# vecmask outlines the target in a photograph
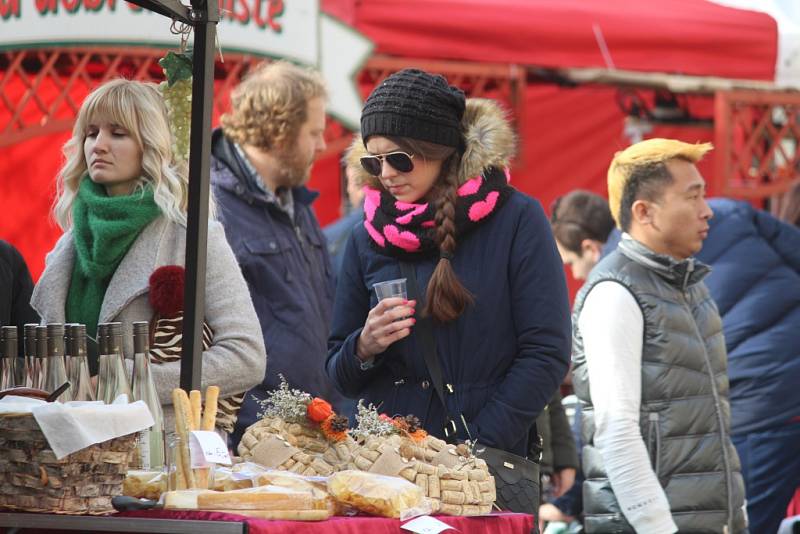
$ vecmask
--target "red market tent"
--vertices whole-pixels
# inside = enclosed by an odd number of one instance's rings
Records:
[[[638,2],[634,0],[491,0],[323,0],[323,7],[372,39],[376,45],[376,53],[405,57],[445,59],[551,67],[608,67],[602,48],[603,41],[614,66],[619,69],[769,80],[773,80],[777,51],[778,31],[775,20],[766,14],[727,7],[705,0],[668,0],[657,2]]]
[[[778,36],[776,21],[766,14],[724,7],[705,0],[667,0],[653,4],[628,0],[561,0],[557,2],[545,0],[322,0],[323,9],[350,24],[376,42],[375,53],[408,61],[409,65],[428,60],[453,60],[475,65],[512,64],[522,67],[605,67],[611,62],[619,69],[769,80],[775,76]],[[554,197],[577,187],[603,192],[605,169],[613,153],[630,143],[623,133],[625,114],[617,104],[615,87],[595,85],[562,86],[531,79],[521,91],[521,103],[514,111],[522,143],[512,182],[520,189],[540,199],[546,208]],[[54,177],[61,161],[60,147],[69,135],[65,129],[6,146],[0,141],[0,197],[1,237],[20,247],[36,279],[43,268],[44,257],[61,232],[47,216],[54,195]],[[336,218],[340,201],[337,158],[334,154],[316,165],[310,185],[323,193],[315,206],[322,224]],[[713,132],[709,126],[656,126],[649,136],[669,136],[691,141],[712,140]],[[694,112],[709,119],[713,114],[710,98],[693,99]],[[1,86],[5,97],[24,90],[22,83]],[[15,111],[0,107],[0,133]],[[714,172],[711,160],[701,168],[708,178]],[[6,66],[0,61],[0,81]],[[57,91],[57,87],[42,87],[42,91]],[[83,94],[72,94],[79,103]]]

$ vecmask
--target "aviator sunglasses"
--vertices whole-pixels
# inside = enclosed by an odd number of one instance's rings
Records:
[[[382,166],[384,160],[396,170],[403,173],[407,173],[412,171],[414,167],[412,160],[414,156],[405,152],[398,151],[388,153],[361,157],[360,162],[363,168],[370,174],[374,176],[381,176]]]

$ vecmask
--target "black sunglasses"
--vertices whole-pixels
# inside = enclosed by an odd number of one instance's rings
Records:
[[[360,158],[360,162],[363,168],[370,174],[374,176],[381,176],[382,166],[384,160],[396,170],[404,173],[411,172],[414,167],[412,159],[414,155],[400,151],[390,152],[390,153],[366,156]]]

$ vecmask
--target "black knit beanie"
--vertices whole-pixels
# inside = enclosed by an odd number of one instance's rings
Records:
[[[361,116],[361,135],[365,144],[370,136],[376,135],[409,138],[457,148],[462,145],[461,120],[465,110],[465,96],[461,90],[448,84],[444,76],[431,74],[417,69],[405,69],[390,76],[374,89],[366,101]]]

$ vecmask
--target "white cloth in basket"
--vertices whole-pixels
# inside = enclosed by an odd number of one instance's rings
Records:
[[[59,459],[89,446],[146,429],[153,425],[154,421],[146,404],[141,401],[129,403],[124,395],[116,399],[112,405],[106,405],[101,402],[70,402],[66,403],[50,402],[25,397],[9,396],[0,399],[0,413],[32,413],[55,455]]]

